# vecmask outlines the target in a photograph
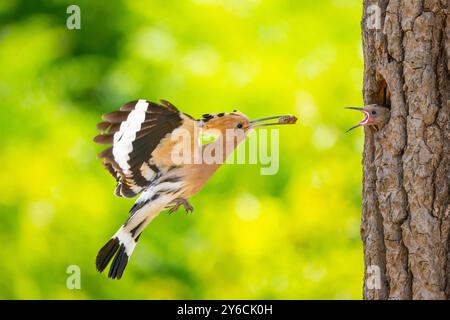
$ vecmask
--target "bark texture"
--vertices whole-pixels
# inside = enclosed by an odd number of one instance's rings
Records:
[[[364,299],[450,299],[450,198],[449,194],[450,176],[450,79],[449,75],[450,33],[449,0],[364,0],[362,31],[365,65],[363,94],[365,105],[374,104],[384,105],[391,109],[390,121],[378,132],[370,128],[365,128],[363,195],[363,206],[361,236],[364,244],[365,274],[363,293]],[[380,283],[375,287],[368,284],[369,278],[374,276],[372,266],[378,267]],[[380,15],[379,29],[373,22],[378,7]]]

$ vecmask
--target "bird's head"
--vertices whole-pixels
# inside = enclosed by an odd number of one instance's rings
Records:
[[[244,130],[249,126],[250,122],[249,118],[244,114],[236,110],[229,113],[205,114],[202,117],[202,130],[207,131],[217,130],[223,133],[227,130]]]
[[[267,126],[288,124],[292,124],[296,123],[297,119],[295,116],[286,115],[282,116],[275,116],[253,120],[250,120],[246,115],[239,111],[235,110],[229,113],[207,114],[203,115],[202,123],[202,127],[204,131],[213,130],[218,130],[223,133],[229,130],[242,131],[247,134],[253,129],[258,127]],[[267,122],[271,120],[274,121]]]
[[[390,110],[389,108],[374,104],[368,105],[362,108],[354,107],[346,107],[346,109],[357,110],[364,114],[364,118],[358,123],[347,130],[347,132],[360,126],[366,126],[364,125],[376,127],[377,130],[381,129],[389,120],[390,116]]]
[[[211,146],[215,146],[222,150],[222,153],[216,153],[214,150],[214,158],[217,154],[221,154],[225,156],[218,163],[222,163],[228,156],[240,143],[244,141],[247,136],[253,129],[264,126],[270,126],[280,124],[293,124],[296,122],[297,118],[293,116],[277,116],[264,118],[255,120],[251,120],[244,114],[236,110],[229,113],[205,114],[201,120],[199,120],[200,133],[199,140],[204,147],[209,150]]]

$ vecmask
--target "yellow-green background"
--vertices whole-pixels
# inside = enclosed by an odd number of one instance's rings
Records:
[[[282,1],[252,0],[119,1],[8,0],[0,2],[0,299],[89,299],[93,298],[158,299],[230,298],[237,299],[360,299],[362,290],[363,258],[359,233],[360,213],[362,132],[344,133],[360,116],[343,110],[344,106],[360,104],[363,68],[360,33],[361,0]],[[143,234],[122,280],[113,281],[95,271],[94,262],[97,251],[122,223],[135,200],[113,197],[114,180],[102,167],[95,154],[103,149],[92,142],[100,115],[136,98],[167,99],[192,116],[238,109],[252,118],[289,113],[299,115],[300,123],[280,130],[280,170],[276,176],[261,176],[259,165],[228,165],[219,170],[201,193],[190,200],[196,210],[191,216],[182,213],[160,215]],[[81,7],[81,30],[67,30],[66,9],[70,3]],[[81,290],[66,289],[66,269],[70,264],[81,267]]]

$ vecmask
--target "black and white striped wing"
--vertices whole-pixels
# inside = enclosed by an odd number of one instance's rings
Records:
[[[152,158],[152,153],[164,137],[180,126],[186,117],[181,113],[169,102],[161,100],[161,105],[141,99],[127,103],[121,107],[119,111],[112,112],[102,116],[103,122],[99,123],[96,127],[103,132],[94,138],[94,142],[101,144],[113,144],[108,148],[97,155],[103,159],[103,163],[109,172],[115,177],[117,183],[115,194],[122,197],[133,197],[141,192],[156,178],[163,173],[164,168],[158,165],[157,160]]]

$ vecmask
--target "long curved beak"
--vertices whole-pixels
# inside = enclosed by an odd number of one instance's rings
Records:
[[[249,127],[253,129],[259,127],[277,125],[291,124],[295,124],[297,121],[297,117],[296,117],[292,115],[283,115],[281,116],[275,116],[258,119],[250,121],[250,125]],[[274,122],[265,122],[271,120],[276,120],[275,119],[278,121]]]
[[[356,110],[361,112],[364,114],[364,118],[358,123],[347,130],[346,132],[348,132],[360,126],[366,125],[369,120],[369,114],[364,108],[352,107],[345,107],[345,109],[347,109]]]

